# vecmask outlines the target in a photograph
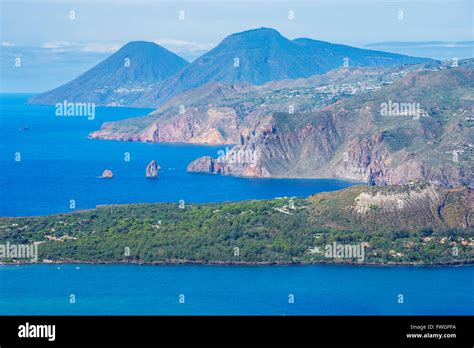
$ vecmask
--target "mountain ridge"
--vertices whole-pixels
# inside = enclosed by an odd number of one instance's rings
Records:
[[[429,62],[430,59],[406,56],[392,53],[363,49],[304,38],[292,40],[286,38],[273,28],[258,28],[228,35],[215,47],[189,64],[173,53],[153,43],[139,42],[128,43],[113,55],[70,82],[51,91],[32,97],[29,102],[36,104],[54,104],[67,99],[82,102],[93,102],[99,105],[110,105],[140,107],[158,107],[174,96],[182,92],[205,85],[211,82],[262,84],[283,79],[305,78],[317,74],[322,74],[345,64],[352,66],[385,66],[411,64]],[[154,45],[155,50],[144,49],[137,65],[143,64],[145,71],[138,70],[134,73],[126,73],[120,65],[126,56],[123,51],[131,50],[137,43],[144,47]],[[160,67],[164,71],[154,71],[153,67]],[[166,63],[161,67],[161,60]],[[114,81],[112,86],[107,85]]]
[[[265,117],[275,112],[288,110],[291,105],[298,105],[297,112],[307,112],[332,102],[347,91],[362,90],[364,85],[389,83],[393,77],[387,75],[399,74],[401,68],[357,67],[340,67],[325,74],[291,80],[272,81],[260,86],[254,86],[242,83],[236,84],[227,84],[220,82],[212,82],[206,85],[180,93],[167,101],[147,116],[102,124],[101,130],[91,133],[90,137],[99,139],[162,142],[228,144],[236,144],[240,142],[240,135],[247,136],[255,128],[266,127]],[[221,122],[230,118],[237,127],[230,128]],[[186,133],[179,132],[178,127],[185,124],[187,129]],[[330,85],[342,90],[332,94]],[[328,100],[317,100],[322,95],[334,95],[334,97],[324,97]],[[325,94],[318,94],[317,88],[324,89]]]
[[[469,102],[474,97],[472,85],[474,70],[467,68],[454,68],[435,71],[425,70],[412,72],[375,92],[343,98],[332,104],[312,112],[291,114],[280,112],[273,113],[264,130],[251,137],[244,137],[243,141],[231,150],[228,156],[234,158],[244,155],[253,161],[230,161],[225,158],[199,158],[188,166],[188,171],[251,177],[314,178],[341,178],[358,180],[375,185],[385,185],[404,184],[413,180],[423,180],[444,186],[472,186],[474,161],[472,121],[469,115]],[[381,106],[393,100],[416,104],[419,100],[419,113],[412,115],[398,114],[385,116],[381,111]]]
[[[378,51],[374,51],[309,39],[288,39],[274,29],[268,28],[258,28],[232,34],[223,39],[220,44],[193,62],[175,75],[159,84],[136,101],[137,106],[150,106],[157,107],[179,93],[204,85],[210,82],[241,83],[248,83],[254,85],[261,85],[268,82],[286,79],[305,78],[313,75],[325,73],[332,69],[342,66],[346,63],[351,66],[400,65],[431,62],[430,59],[406,56],[397,54]]]

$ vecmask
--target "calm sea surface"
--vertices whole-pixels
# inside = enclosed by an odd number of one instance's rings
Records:
[[[0,314],[140,314],[144,315],[165,314],[210,315],[214,314],[231,315],[442,315],[474,315],[473,283],[474,267],[433,268],[425,267],[310,266],[195,266],[189,265],[167,266],[111,265],[30,265],[26,266],[0,266]],[[71,293],[75,296],[75,304],[70,303]],[[398,303],[399,294],[403,295],[403,303]],[[294,303],[289,303],[290,295],[294,296]],[[180,295],[184,295],[184,303],[180,303]]]
[[[0,314],[232,314],[253,315],[338,314],[361,315],[416,314],[421,315],[474,314],[474,267],[441,268],[415,267],[302,266],[267,266],[263,267],[215,266],[60,265],[0,266]],[[41,215],[69,211],[69,200],[75,200],[77,209],[92,208],[99,204],[145,202],[211,202],[287,196],[306,196],[317,192],[337,190],[350,186],[350,182],[334,180],[302,180],[250,179],[186,173],[185,168],[190,161],[204,155],[216,156],[221,147],[155,144],[91,140],[86,135],[100,127],[101,123],[146,114],[151,110],[118,108],[98,108],[93,122],[81,117],[55,117],[54,107],[26,105],[27,95],[4,95],[0,96],[0,216]],[[147,163],[154,158],[162,168],[159,180],[146,180],[144,174]],[[115,176],[112,180],[97,179],[104,169],[111,169]],[[71,294],[75,296],[75,303],[70,303]],[[399,295],[403,295],[403,303],[398,303]],[[130,153],[130,161],[123,160]],[[14,161],[19,154],[22,161]]]
[[[0,205],[0,216],[42,215],[70,211],[69,202],[74,199],[77,209],[93,208],[100,204],[109,204],[151,202],[211,202],[274,198],[282,196],[307,196],[314,193],[340,189],[350,186],[351,182],[336,180],[251,179],[185,172],[187,165],[193,160],[204,155],[217,156],[217,152],[224,147],[159,144],[96,140],[87,138],[89,133],[100,128],[103,122],[148,114],[149,109],[113,108],[97,108],[95,120],[89,120],[85,117],[56,117],[54,106],[26,105],[27,95],[2,94],[0,98],[0,167],[0,191],[2,198]],[[154,158],[161,167],[159,180],[146,180],[145,167]],[[98,178],[105,169],[113,170],[114,177],[111,181]],[[125,161],[128,152],[131,161]],[[15,161],[19,154],[21,161]],[[20,130],[26,127],[30,130]]]

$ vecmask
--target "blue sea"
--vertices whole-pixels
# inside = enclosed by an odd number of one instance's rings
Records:
[[[181,200],[192,203],[231,201],[250,199],[267,199],[285,196],[304,197],[318,192],[342,189],[353,184],[347,181],[333,180],[251,179],[185,172],[187,165],[196,158],[206,155],[217,157],[217,152],[224,147],[126,142],[89,139],[88,134],[100,128],[102,123],[147,114],[151,109],[115,108],[97,108],[94,121],[83,117],[55,117],[55,106],[26,105],[29,95],[1,94],[0,99],[1,128],[0,153],[0,191],[2,198],[0,205],[0,216],[21,216],[42,215],[70,211],[70,200],[74,200],[76,209],[92,208],[102,204],[113,204],[155,202],[177,202]],[[159,180],[146,180],[145,168],[153,158],[161,167]],[[111,169],[115,176],[111,181],[98,178],[105,169]],[[131,161],[126,161],[127,153]],[[16,162],[19,153],[21,160]]]
[[[165,266],[113,265],[72,265],[59,265],[0,266],[0,314],[11,314],[26,315],[32,314],[69,315],[77,314],[178,315],[405,315],[474,315],[473,280],[473,267],[434,268],[422,267],[380,267],[320,265],[316,266],[201,266],[187,265]],[[399,295],[403,295],[403,303],[399,303]],[[71,303],[71,295],[75,296],[75,303]]]
[[[0,265],[0,314],[150,314],[329,315],[402,315],[474,314],[474,267],[385,267],[316,265],[312,266],[197,266],[186,265],[164,266],[110,265]],[[89,133],[100,128],[101,123],[146,114],[151,110],[122,108],[97,108],[94,121],[83,117],[57,117],[53,106],[26,105],[29,95],[1,94],[0,99],[0,216],[43,215],[70,211],[70,200],[74,200],[78,209],[92,208],[100,204],[151,202],[211,202],[295,196],[301,197],[323,191],[339,190],[355,184],[347,181],[324,180],[250,179],[186,173],[186,167],[189,162],[203,155],[215,156],[221,147],[160,144],[108,141],[88,139]],[[146,165],[154,158],[162,168],[159,180],[148,180],[144,177]],[[98,179],[104,169],[113,170],[113,180]],[[70,303],[71,295],[75,296],[75,303]],[[403,295],[403,303],[399,303],[399,295]],[[124,160],[128,152],[131,161]]]

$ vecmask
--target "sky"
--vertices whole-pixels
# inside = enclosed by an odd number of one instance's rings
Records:
[[[152,41],[162,45],[190,62],[219,43],[223,38],[232,33],[259,27],[272,27],[290,39],[305,37],[337,43],[442,59],[474,57],[473,29],[474,0],[315,0],[297,1],[269,0],[258,1],[242,0],[183,1],[123,0],[62,0],[0,0],[0,53],[1,75],[0,92],[40,92],[48,90],[68,81],[95,65],[129,41],[138,40]],[[15,60],[21,57],[21,67],[15,67]]]

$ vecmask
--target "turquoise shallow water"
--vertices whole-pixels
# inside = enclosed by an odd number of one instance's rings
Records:
[[[0,165],[2,169],[0,176],[0,187],[2,199],[0,203],[0,216],[42,215],[70,211],[69,202],[74,199],[77,209],[92,208],[99,204],[137,203],[144,202],[210,202],[273,198],[281,196],[307,196],[314,193],[340,189],[350,186],[351,182],[335,180],[248,179],[186,172],[187,165],[193,160],[204,155],[217,156],[217,151],[223,147],[141,143],[97,140],[86,138],[90,132],[99,129],[103,122],[147,114],[151,110],[143,109],[111,108],[97,108],[95,119],[91,121],[84,117],[56,117],[54,106],[26,105],[27,95],[14,95],[2,94],[0,98]],[[154,158],[161,167],[160,180],[148,180],[144,177],[146,165]],[[104,169],[111,169],[115,176],[111,181],[98,178]],[[21,162],[15,161],[15,153],[21,153]],[[125,153],[130,153],[130,161],[125,161]],[[29,130],[19,131],[26,126]]]
[[[165,266],[110,265],[32,265],[28,266],[0,266],[0,314],[59,314],[63,315],[84,314],[200,315],[377,315],[474,315],[474,299],[473,291],[474,267],[440,268],[415,267],[307,266],[195,266],[189,265]],[[398,294],[404,295],[404,304],[398,304]],[[69,303],[71,293],[75,295],[76,303]],[[289,294],[294,295],[294,304],[289,303]],[[179,295],[184,295],[184,304],[179,303]]]

